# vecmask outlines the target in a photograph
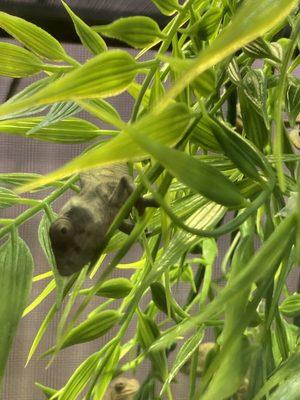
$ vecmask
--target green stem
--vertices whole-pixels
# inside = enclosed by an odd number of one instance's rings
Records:
[[[41,211],[42,211],[46,204],[52,203],[54,201],[64,193],[72,185],[78,180],[78,176],[73,176],[61,187],[54,191],[42,201],[32,207],[21,214],[15,219],[0,230],[0,239],[10,232],[13,226],[17,227],[25,222]]]
[[[295,47],[297,43],[297,38],[299,34],[300,30],[300,17],[298,16],[296,25],[286,52],[284,56],[280,73],[280,76],[276,93],[276,101],[274,113],[275,128],[274,149],[274,154],[277,156],[282,156],[283,151],[282,146],[283,146],[282,117],[282,112],[287,80],[288,75],[287,73],[289,64],[293,55]],[[281,160],[278,159],[276,162],[276,168],[278,176],[279,185],[282,192],[285,192],[286,188],[286,184],[284,176],[283,166]]]

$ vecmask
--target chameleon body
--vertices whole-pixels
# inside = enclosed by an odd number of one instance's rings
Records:
[[[97,259],[98,253],[107,231],[121,207],[126,201],[133,190],[133,182],[128,170],[127,164],[123,163],[119,163],[103,168],[96,168],[80,174],[80,179],[81,189],[79,193],[71,198],[64,206],[59,213],[58,218],[51,224],[49,232],[50,240],[58,269],[61,275],[66,276],[70,275],[82,269],[84,265]]]
[[[138,391],[140,386],[138,381],[135,379],[129,379],[124,377],[120,377],[114,380],[113,380],[108,389],[104,397],[104,400],[132,400],[134,396]]]

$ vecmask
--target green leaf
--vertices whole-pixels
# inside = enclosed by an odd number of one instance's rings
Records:
[[[0,382],[2,381],[4,374],[6,364],[18,325],[30,294],[33,268],[33,261],[32,256],[26,244],[20,237],[13,237],[0,247],[0,274],[1,278],[0,305],[0,324],[1,328],[0,343]]]
[[[92,27],[96,32],[100,32],[106,36],[117,39],[123,41],[127,43],[131,46],[135,48],[143,48],[152,43],[157,39],[161,39],[165,37],[159,28],[158,24],[155,21],[148,17],[142,16],[132,16],[134,17],[121,18],[107,25],[101,25]]]
[[[204,330],[200,328],[195,334],[184,343],[177,354],[172,366],[172,368],[163,387],[161,391],[161,395],[166,390],[167,384],[171,383],[173,379],[177,374],[181,368],[191,357],[202,341],[204,336]]]
[[[106,281],[102,284],[100,289],[99,290],[96,294],[96,295],[109,298],[118,299],[126,297],[129,294],[133,287],[131,281],[125,278],[115,278]],[[93,287],[88,289],[84,289],[80,291],[80,294],[87,294],[94,289],[93,288]]]
[[[95,388],[95,393],[94,400],[100,400],[104,399],[105,393],[113,377],[119,361],[121,352],[121,347],[118,342],[111,351],[111,348],[108,353],[103,359],[102,363],[103,369],[99,378],[99,382]]]
[[[62,0],[62,3],[74,23],[75,29],[81,41],[81,43],[95,55],[102,53],[102,52],[107,51],[107,47],[105,41],[83,21],[76,15],[66,3]]]
[[[200,96],[204,96],[206,97],[210,95],[215,89],[216,85],[216,76],[214,70],[210,68],[198,76],[191,84],[191,85],[196,91]],[[173,70],[181,72],[183,77],[187,71],[190,65],[190,60],[174,57],[170,57],[163,55],[158,57],[163,61],[168,63]]]
[[[47,59],[61,61],[69,61],[69,57],[58,41],[47,32],[35,25],[21,18],[13,16],[3,12],[0,12],[0,27],[11,35],[17,40],[30,50],[39,55]]]
[[[243,50],[249,56],[256,59],[264,59],[266,58],[272,60],[276,62],[280,62],[280,60],[274,50],[272,46],[266,41],[262,38],[259,38],[245,46]]]
[[[43,385],[39,383],[35,382],[35,384],[41,391],[42,389],[43,394],[48,398],[46,399],[49,399],[57,393],[57,390],[51,388]]]
[[[0,75],[14,78],[27,77],[42,71],[43,69],[43,64],[41,60],[33,54],[27,50],[13,44],[0,42],[1,61],[0,68]]]
[[[196,22],[189,27],[183,30],[184,33],[189,35],[194,36],[194,35],[201,40],[206,41],[210,39],[212,35],[216,32],[220,24],[223,12],[219,7],[209,7],[208,11]]]
[[[28,364],[35,352],[48,327],[49,325],[52,321],[56,312],[56,308],[54,304],[50,309],[43,321],[34,339],[28,354],[25,366]]]
[[[251,349],[249,341],[245,337],[236,341],[229,352],[225,354],[216,373],[210,383],[207,389],[201,397],[205,400],[213,400],[217,399],[222,400],[227,399],[235,393],[237,392],[248,369]]]
[[[137,336],[140,343],[144,350],[148,350],[155,340],[159,338],[160,332],[158,327],[154,320],[147,315],[141,312],[138,312],[138,321]],[[167,376],[167,362],[166,357],[164,351],[156,351],[149,354],[154,368],[163,383]]]
[[[280,385],[278,389],[268,398],[271,400],[297,400],[299,399],[300,387],[300,374],[298,373],[292,376]]]
[[[201,194],[211,200],[229,207],[244,207],[248,205],[246,201],[239,192],[235,185],[215,168],[192,157],[183,152],[165,147],[150,139],[145,135],[140,135],[134,131],[129,131],[134,140],[170,171],[176,178],[184,183],[193,190]]]
[[[118,312],[113,310],[107,310],[99,313],[89,318],[71,330],[64,340],[62,347],[63,348],[71,346],[75,344],[82,343],[94,340],[102,336],[118,323],[122,315]]]
[[[73,143],[81,143],[89,141],[99,137],[100,136],[104,136],[106,131],[101,131],[98,127],[91,123],[82,119],[73,117],[43,126],[44,117],[33,117],[29,118],[12,119],[7,121],[0,121],[0,128],[2,133],[10,134],[14,134],[30,138],[38,139],[43,141],[66,144]],[[30,133],[33,129],[35,133]],[[40,130],[38,128],[41,123]]]
[[[289,317],[295,317],[300,315],[300,294],[293,294],[285,299],[281,304],[279,308],[280,311],[284,316]]]
[[[62,168],[51,174],[19,189],[26,191],[52,181],[69,175],[73,173],[98,166],[121,161],[141,159],[147,156],[145,152],[131,139],[127,132],[133,130],[140,132],[151,137],[155,138],[162,143],[167,144],[173,144],[179,141],[183,135],[189,123],[193,116],[189,111],[185,105],[174,103],[166,110],[158,116],[145,116],[130,126],[116,137],[103,146],[91,150],[81,156],[76,158]]]
[[[274,27],[288,15],[297,4],[296,0],[250,0],[244,1],[231,22],[214,41],[211,46],[202,51],[196,60],[190,61],[190,65],[183,77],[178,80],[174,85],[166,94],[161,102],[157,105],[156,109],[161,111],[186,87],[204,71],[217,64],[236,51]]]
[[[81,110],[80,106],[73,102],[64,102],[60,103],[56,103],[52,106],[47,114],[40,123],[28,131],[28,134],[32,134],[38,131],[40,128],[49,126],[55,123],[56,122],[63,120],[73,115]]]
[[[121,93],[131,84],[140,67],[129,53],[119,50],[112,50],[100,54],[79,67],[53,82],[32,96],[21,101],[6,103],[0,106],[0,115],[3,115],[19,111],[32,106],[50,104],[56,102],[71,100],[96,98],[113,96]]]
[[[43,290],[39,295],[32,303],[27,306],[23,313],[22,317],[24,317],[36,308],[44,300],[50,295],[55,288],[56,287],[54,278]]]
[[[177,0],[151,0],[163,14],[169,16],[173,15],[179,8],[180,7]]]
[[[0,187],[0,209],[2,208],[6,208],[19,203],[21,199],[16,193],[9,189]]]
[[[288,85],[286,95],[286,108],[289,116],[289,120],[292,127],[295,127],[298,115],[299,115],[300,111],[300,79],[296,77],[290,77],[288,83]]]
[[[209,304],[197,315],[189,319],[182,322],[161,337],[153,347],[152,345],[153,350],[163,347],[173,342],[176,338],[199,324],[203,323],[217,315],[223,310],[229,299],[233,299],[243,288],[252,282],[256,281],[265,276],[278,266],[282,258],[290,248],[294,239],[295,231],[295,216],[291,215],[284,219],[277,228],[263,244],[261,247],[244,267],[236,277],[232,280],[231,285],[222,290],[214,300]],[[263,263],[264,269],[260,268]]]

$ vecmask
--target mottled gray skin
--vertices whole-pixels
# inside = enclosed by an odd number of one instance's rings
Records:
[[[52,247],[56,261],[57,267],[61,275],[67,276],[81,270],[87,263],[95,261],[97,257],[105,236],[110,226],[121,207],[125,202],[133,190],[133,184],[132,179],[128,172],[127,164],[122,163],[103,168],[97,168],[80,174],[81,191],[70,199],[60,211],[58,217],[51,225],[49,233]]]
[[[138,381],[135,379],[130,379],[123,377],[119,377],[111,382],[110,386],[106,393],[105,392],[104,400],[132,400],[134,396],[138,391],[140,386]]]

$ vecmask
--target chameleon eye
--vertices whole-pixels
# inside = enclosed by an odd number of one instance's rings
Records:
[[[50,228],[50,237],[52,244],[57,245],[63,245],[69,243],[72,241],[74,234],[74,229],[72,223],[72,222],[67,219],[63,218],[60,218],[55,221],[52,224]]]

